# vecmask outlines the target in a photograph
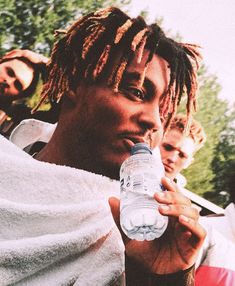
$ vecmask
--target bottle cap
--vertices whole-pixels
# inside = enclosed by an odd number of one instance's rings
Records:
[[[133,147],[132,145],[131,151],[131,155],[140,154],[152,154],[152,152],[150,148],[147,143],[136,143]]]

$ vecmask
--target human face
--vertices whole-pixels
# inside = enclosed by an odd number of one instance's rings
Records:
[[[7,61],[0,64],[0,96],[4,96],[5,97],[14,99],[18,96],[25,90],[29,87],[33,79],[33,69],[31,68],[23,62],[19,60],[15,59],[14,59]]]
[[[162,142],[160,146],[160,150],[163,164],[164,164],[166,174],[169,178],[174,179],[177,174],[183,170],[181,169],[187,168],[193,159],[193,154],[195,150],[195,143],[191,137],[187,137],[182,133],[175,129],[173,129],[168,131],[164,137]]]
[[[122,163],[130,154],[131,147],[138,142],[146,142],[152,147],[157,146],[162,138],[162,127],[159,115],[159,100],[161,96],[165,95],[169,80],[169,72],[166,61],[155,54],[147,69],[145,80],[141,89],[139,86],[139,79],[142,72],[148,55],[148,51],[145,51],[142,62],[138,64],[135,58],[127,69],[119,88],[119,92],[115,93],[112,89],[104,84],[89,86],[79,86],[76,92],[76,105],[73,112],[71,111],[62,119],[67,121],[66,131],[70,138],[65,138],[65,145],[67,144],[66,158],[70,157],[69,165],[72,166],[108,176],[115,179],[119,179],[119,170]],[[66,142],[70,141],[70,146]]]

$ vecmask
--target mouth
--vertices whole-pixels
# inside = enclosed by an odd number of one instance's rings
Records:
[[[165,170],[167,173],[172,173],[173,172],[173,168],[170,166],[164,163],[163,163]]]
[[[129,152],[130,150],[135,144],[140,143],[145,143],[149,145],[150,147],[150,140],[147,140],[147,138],[143,136],[137,135],[122,135],[121,137],[124,143],[124,144],[128,150]]]

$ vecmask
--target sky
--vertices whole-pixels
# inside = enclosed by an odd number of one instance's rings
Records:
[[[175,35],[179,33],[183,41],[200,45],[202,48],[201,52],[209,73],[218,76],[218,82],[222,88],[219,97],[228,101],[231,106],[235,101],[235,18],[235,0],[132,0],[130,6],[128,6],[128,12],[132,17],[136,17],[140,11],[145,10],[149,11],[149,16],[147,22],[151,23],[157,18],[163,18],[162,26],[164,31],[171,30],[171,35]]]

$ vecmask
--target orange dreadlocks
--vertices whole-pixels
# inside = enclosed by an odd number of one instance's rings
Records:
[[[196,76],[196,68],[199,55],[197,51],[196,46],[187,44],[180,44],[171,39],[167,38],[162,30],[157,24],[147,25],[142,17],[132,19],[120,10],[111,6],[110,8],[89,14],[76,21],[67,31],[63,38],[56,43],[53,49],[51,59],[49,66],[49,75],[47,83],[44,86],[40,103],[34,110],[44,101],[46,97],[53,101],[60,101],[64,94],[70,90],[75,90],[81,81],[88,83],[99,82],[104,79],[114,91],[118,92],[123,73],[135,54],[137,54],[138,62],[141,62],[144,49],[148,49],[150,52],[140,81],[140,85],[143,83],[146,69],[154,54],[157,54],[163,58],[169,63],[170,71],[170,80],[167,92],[160,102],[160,113],[166,128],[170,123],[171,119],[175,114],[182,95],[185,91],[187,95],[187,114],[189,116],[193,108],[196,109],[196,98],[195,96],[197,87]],[[110,66],[117,53],[121,54],[120,60],[117,64],[113,64],[112,70],[110,74]]]

